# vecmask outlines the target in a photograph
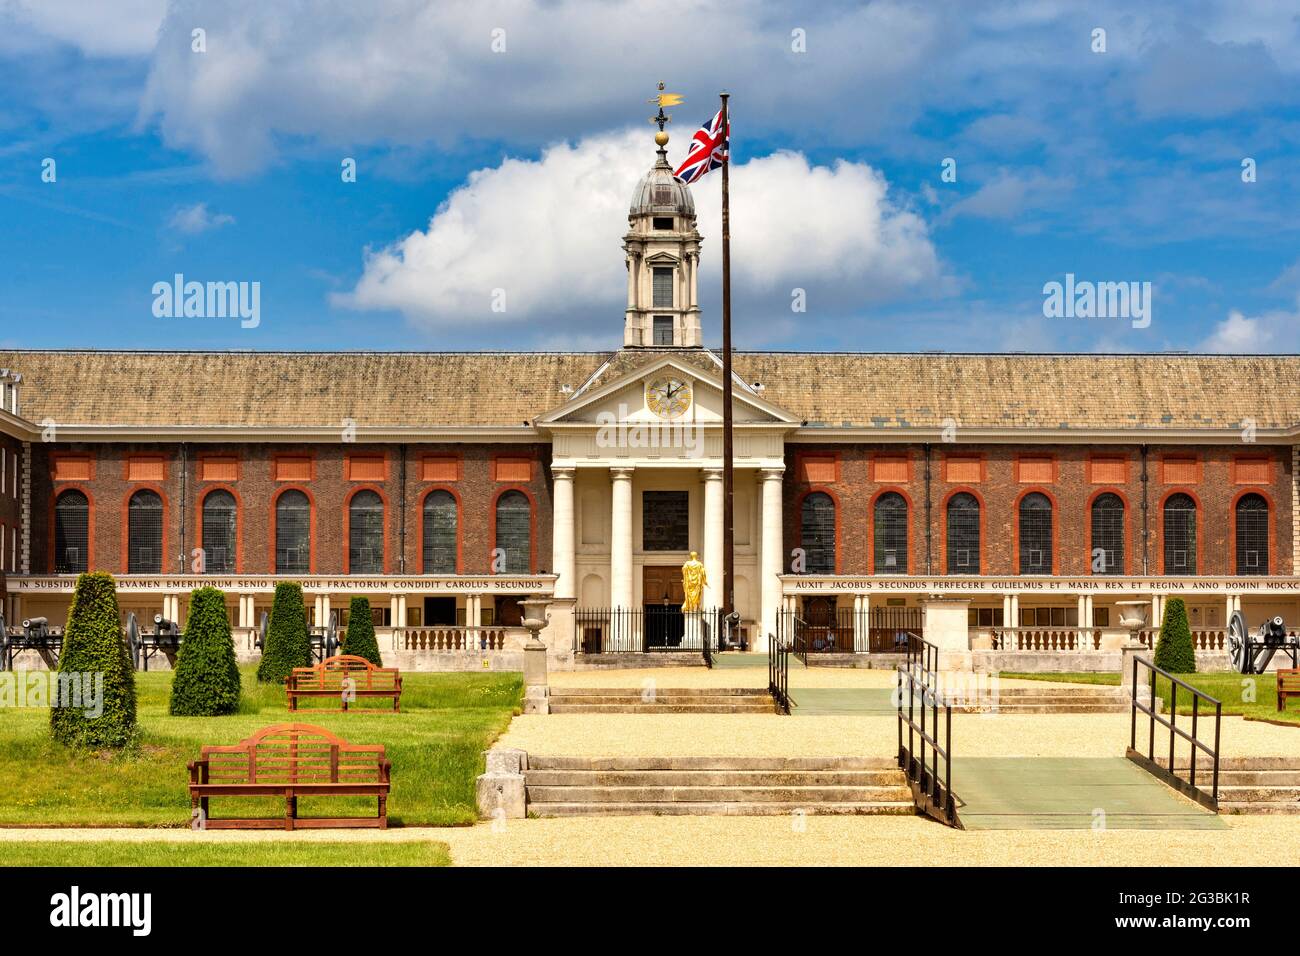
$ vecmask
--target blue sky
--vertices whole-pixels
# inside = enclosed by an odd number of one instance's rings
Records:
[[[264,3],[251,0],[0,0],[0,278],[0,345],[11,347],[322,349],[610,348],[621,343],[625,214],[636,178],[654,160],[647,100],[659,79],[686,97],[671,126],[673,161],[725,86],[733,95],[733,254],[736,339],[745,348],[860,350],[1300,351],[1300,9],[1287,2],[1017,3],[724,3],[584,1]],[[1045,318],[1043,285],[1069,274],[1095,282],[1151,282],[1151,325],[1137,329],[1125,318]],[[189,279],[261,283],[260,322],[154,316],[152,286],[179,273]],[[707,342],[718,341],[718,179],[715,173],[695,186],[705,244],[701,283]],[[341,181],[343,159],[356,159],[357,182]],[[791,312],[793,290],[803,289],[807,312]],[[941,179],[945,158],[956,160],[956,182]],[[1243,182],[1242,160],[1254,160],[1256,181]],[[45,159],[55,160],[56,180],[41,181]]]

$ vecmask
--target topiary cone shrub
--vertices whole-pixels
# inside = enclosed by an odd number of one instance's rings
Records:
[[[283,683],[294,667],[307,667],[312,665],[310,638],[308,634],[302,588],[298,583],[285,582],[277,585],[262,656],[257,673],[259,683]]]
[[[1184,600],[1180,598],[1169,598],[1166,603],[1160,633],[1155,647],[1154,662],[1156,666],[1173,673],[1196,673],[1195,653]]]
[[[223,591],[205,586],[192,592],[189,615],[180,649],[171,689],[169,713],[178,716],[221,716],[234,713],[238,707],[241,689],[241,680]]]
[[[367,597],[353,597],[350,602],[349,619],[344,639],[339,653],[363,657],[375,665],[382,666],[382,661],[374,629],[370,604]]]
[[[121,748],[133,743],[136,731],[136,698],[133,668],[122,632],[114,579],[109,573],[82,573],[78,578],[59,660],[60,691],[51,702],[50,722],[52,737],[65,745],[95,748]],[[72,693],[65,695],[62,688],[80,689],[80,700]]]

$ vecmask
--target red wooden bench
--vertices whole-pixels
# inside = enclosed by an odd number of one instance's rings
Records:
[[[386,800],[390,789],[390,766],[383,744],[352,745],[319,726],[288,723],[267,727],[233,746],[202,746],[200,759],[189,764],[191,807],[200,812],[199,825],[205,829],[245,829],[349,827],[387,828]],[[297,818],[297,801],[299,796],[377,796],[378,810],[376,817],[346,818]],[[209,798],[231,796],[283,796],[285,804],[284,818],[213,819],[209,812]]]
[[[1279,712],[1285,710],[1287,699],[1291,697],[1300,697],[1300,669],[1279,669],[1276,673],[1277,701],[1277,708]]]
[[[365,697],[390,697],[393,701],[393,712],[399,712],[402,687],[399,669],[377,667],[365,658],[352,655],[338,655],[328,658],[313,667],[294,668],[285,682],[290,711],[297,711],[297,702],[300,697],[338,698],[341,702],[341,711],[347,711],[350,700]]]

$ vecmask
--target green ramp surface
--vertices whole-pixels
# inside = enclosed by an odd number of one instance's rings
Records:
[[[958,758],[953,761],[952,789],[960,801],[958,815],[966,829],[1221,829],[1227,826],[1219,817],[1182,796],[1126,758]]]
[[[789,693],[796,703],[791,713],[795,716],[861,715],[871,716],[896,714],[893,698],[894,690],[890,688],[812,688],[792,686]]]

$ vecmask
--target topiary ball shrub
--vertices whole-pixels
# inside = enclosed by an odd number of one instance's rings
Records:
[[[284,683],[294,667],[307,667],[312,665],[311,645],[307,627],[302,588],[298,583],[285,582],[277,585],[260,664],[257,673],[259,683]]]
[[[221,716],[235,713],[239,704],[241,684],[224,592],[211,586],[192,591],[189,615],[179,653],[172,684],[169,711],[174,716]]]
[[[78,578],[63,642],[58,671],[60,691],[51,702],[50,723],[53,738],[66,745],[93,748],[121,748],[132,744],[136,734],[136,696],[133,667],[122,631],[114,579],[109,573],[82,573]]]
[[[350,602],[349,619],[344,640],[339,653],[363,657],[376,666],[382,666],[382,660],[378,646],[373,624],[371,608],[367,597],[353,597]]]
[[[1184,600],[1180,598],[1171,598],[1166,601],[1164,615],[1154,654],[1154,662],[1156,666],[1173,673],[1196,673],[1195,653]]]

